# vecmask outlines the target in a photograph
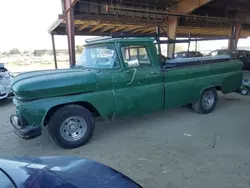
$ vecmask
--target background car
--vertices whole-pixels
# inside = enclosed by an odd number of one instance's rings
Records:
[[[20,188],[85,188],[141,188],[141,186],[126,176],[119,172],[107,166],[94,161],[77,157],[41,157],[37,158],[31,157],[9,157],[5,158],[0,158],[0,188],[9,188],[13,187]]]
[[[235,52],[236,51],[231,51],[227,49],[223,49],[221,50],[215,50],[209,53],[207,56],[211,56],[224,55],[229,55],[233,58],[235,58],[243,62],[244,66],[243,64],[243,70],[250,70],[250,51],[244,50],[238,50]]]
[[[201,52],[197,51],[188,51],[190,52],[186,51],[181,51],[183,52],[179,52],[175,53],[175,58],[184,58],[199,57],[203,57],[203,54]]]
[[[12,92],[10,87],[11,85],[12,76],[10,72],[4,67],[4,64],[0,64],[0,100],[3,99],[7,98],[8,96],[12,95]]]
[[[242,95],[248,95],[250,90],[250,72],[248,71],[244,71],[243,74],[243,78],[241,87],[238,89],[237,88],[237,92],[241,94]]]

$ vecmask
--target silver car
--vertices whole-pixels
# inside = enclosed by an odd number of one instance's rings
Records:
[[[12,95],[11,84],[12,76],[10,72],[5,68],[3,64],[0,64],[0,100],[3,99],[7,98],[8,96]]]

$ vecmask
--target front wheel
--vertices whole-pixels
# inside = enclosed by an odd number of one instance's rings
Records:
[[[200,96],[200,99],[196,102],[192,104],[192,107],[195,112],[202,114],[207,114],[213,111],[216,105],[217,101],[217,92],[215,88],[210,88],[203,91]]]
[[[48,128],[50,136],[50,137],[55,144],[62,148],[65,148],[70,149],[79,147],[87,143],[91,138],[95,127],[94,120],[91,113],[85,108],[81,106],[77,105],[66,105],[56,111],[52,116],[49,123]]]

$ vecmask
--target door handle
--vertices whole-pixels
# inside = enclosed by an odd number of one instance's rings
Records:
[[[135,68],[128,70],[125,72],[128,73],[132,71],[134,71],[131,81],[128,83],[127,84],[127,85],[131,85],[134,81],[137,71],[137,69]]]

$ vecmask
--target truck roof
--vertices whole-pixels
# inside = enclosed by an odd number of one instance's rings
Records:
[[[86,42],[85,46],[91,45],[94,44],[113,43],[120,42],[153,42],[155,39],[151,37],[137,37],[121,38],[104,37],[97,37],[99,38],[87,39]]]

